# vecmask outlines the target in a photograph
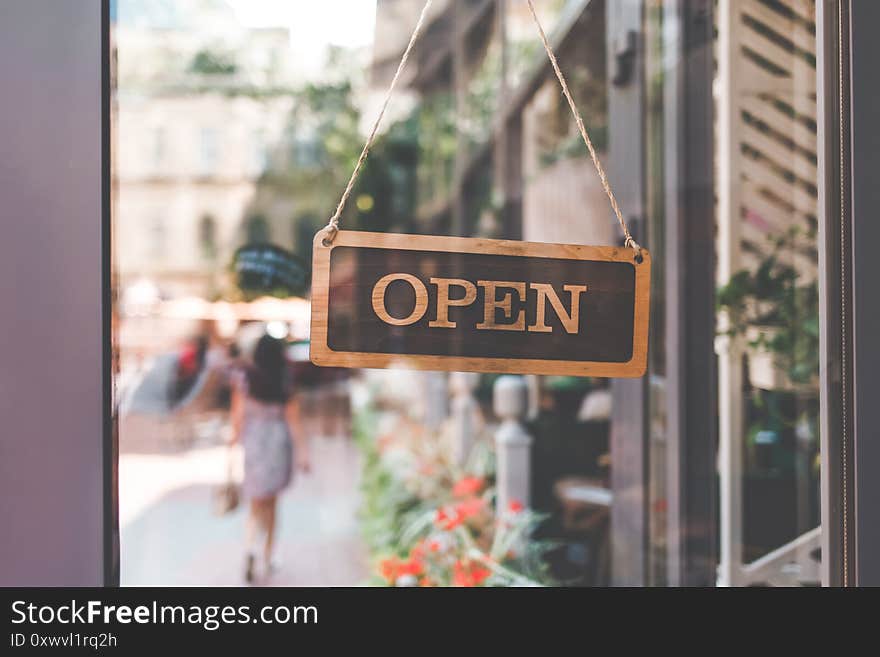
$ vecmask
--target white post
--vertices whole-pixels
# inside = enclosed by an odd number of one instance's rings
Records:
[[[450,390],[452,398],[451,403],[453,421],[455,461],[458,465],[464,465],[470,454],[474,444],[477,428],[476,424],[477,402],[473,394],[479,382],[479,374],[467,372],[453,372],[450,376]]]
[[[530,503],[531,451],[532,439],[521,423],[528,410],[528,388],[525,377],[506,375],[496,379],[493,391],[494,412],[502,420],[495,433],[495,438],[497,469],[497,496],[496,507],[499,515],[507,509],[510,502],[516,500],[527,507]]]
[[[725,284],[740,266],[740,143],[740,76],[737,70],[740,44],[739,30],[740,8],[734,0],[720,0],[718,7],[718,75],[719,79],[717,135],[718,151],[718,283]],[[739,583],[742,566],[742,528],[743,524],[742,491],[743,408],[742,389],[742,340],[724,338],[717,341],[719,384],[719,443],[718,464],[720,488],[720,550],[718,572],[718,586],[735,586]],[[720,329],[728,328],[723,317]]]
[[[425,411],[424,420],[427,427],[435,431],[440,428],[447,416],[448,408],[448,399],[446,378],[444,372],[424,372],[422,377],[425,403]]]

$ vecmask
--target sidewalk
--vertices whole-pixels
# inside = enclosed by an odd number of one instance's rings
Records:
[[[121,584],[126,585],[243,585],[243,551],[245,516],[243,507],[222,518],[212,514],[212,490],[225,479],[226,453],[223,447],[211,447],[174,454],[121,454],[120,463]],[[279,501],[279,532],[277,541],[280,570],[266,584],[284,586],[356,586],[367,578],[367,567],[356,521],[359,454],[348,438],[315,438],[312,442],[313,468],[309,475],[300,475]]]

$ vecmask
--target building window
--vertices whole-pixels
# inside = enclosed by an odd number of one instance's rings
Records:
[[[247,239],[248,243],[269,243],[269,228],[267,220],[260,214],[249,219],[247,223]]]
[[[211,260],[215,259],[217,255],[216,222],[214,218],[210,215],[206,215],[201,218],[199,225],[199,245],[204,258]]]
[[[307,169],[316,167],[319,164],[321,156],[321,146],[315,135],[306,135],[294,139],[291,145],[290,154],[290,162],[291,166]]]
[[[203,176],[210,176],[216,173],[219,151],[219,135],[217,130],[213,128],[202,128],[200,135],[199,162],[199,174]]]

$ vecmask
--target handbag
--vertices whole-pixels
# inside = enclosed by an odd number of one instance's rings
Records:
[[[227,474],[226,481],[215,489],[213,495],[213,501],[214,513],[219,516],[226,515],[232,512],[239,506],[241,497],[240,486],[235,480],[234,474],[233,449],[230,445],[227,452]]]

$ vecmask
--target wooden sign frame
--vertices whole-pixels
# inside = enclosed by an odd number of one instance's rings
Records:
[[[641,249],[641,262],[637,262],[633,249],[626,247],[568,245],[503,240],[346,231],[340,231],[329,246],[324,246],[325,232],[321,231],[315,236],[312,279],[312,309],[310,359],[319,366],[374,368],[402,368],[431,370],[609,377],[641,377],[646,370],[647,360],[651,258],[647,250]],[[339,351],[331,349],[328,344],[328,330],[331,276],[330,267],[332,251],[341,247],[379,248],[409,251],[496,255],[573,260],[629,263],[635,271],[632,343],[632,358],[623,362],[576,361],[533,358],[508,358]]]

